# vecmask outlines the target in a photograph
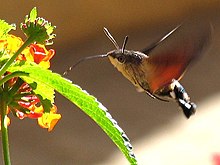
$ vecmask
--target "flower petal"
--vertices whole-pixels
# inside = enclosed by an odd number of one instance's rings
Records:
[[[62,115],[58,114],[45,113],[41,116],[43,117],[38,118],[38,124],[43,128],[47,128],[49,132],[50,131],[54,128],[54,127],[61,117],[61,116]]]
[[[38,44],[31,44],[30,47],[30,54],[27,54],[27,55],[26,59],[34,62],[37,64],[41,65],[42,67],[49,68],[50,66],[50,59],[54,56],[55,52],[53,49],[51,49],[47,50],[44,45]],[[32,57],[29,57],[30,56]]]

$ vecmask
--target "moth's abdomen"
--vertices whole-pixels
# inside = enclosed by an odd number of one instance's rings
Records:
[[[154,94],[155,95],[163,100],[169,100],[176,101],[179,105],[180,107],[183,111],[184,115],[188,118],[195,113],[196,109],[196,104],[190,101],[190,98],[186,92],[184,88],[177,80],[173,80],[172,83],[167,86],[164,87],[156,91]]]

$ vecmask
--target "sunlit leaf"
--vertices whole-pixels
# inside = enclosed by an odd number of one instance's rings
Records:
[[[9,31],[13,30],[17,29],[16,28],[15,24],[11,24],[11,25],[7,23],[3,20],[0,20],[0,39],[5,39],[6,38]]]
[[[124,154],[130,163],[131,164],[138,164],[132,151],[132,147],[127,136],[117,123],[112,117],[106,108],[93,96],[89,94],[84,90],[83,90],[78,86],[73,84],[68,80],[64,78],[57,74],[33,64],[33,65],[26,63],[21,66],[19,65],[8,68],[10,72],[21,71],[29,74],[28,78],[37,83],[44,84],[49,88],[55,89],[57,91],[76,105],[96,122],[118,147]]]
[[[37,8],[35,7],[31,10],[30,15],[30,22],[34,22],[37,17]]]

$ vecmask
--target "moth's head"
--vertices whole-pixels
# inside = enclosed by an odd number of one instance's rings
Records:
[[[137,65],[141,63],[141,59],[140,52],[126,50],[125,47],[127,43],[128,39],[128,36],[126,36],[123,43],[122,48],[119,47],[117,43],[113,37],[107,29],[108,28],[104,28],[104,31],[106,35],[113,44],[114,45],[116,49],[107,53],[107,55],[113,65],[121,71],[125,66],[125,68],[127,67],[126,65],[132,64]]]
[[[109,59],[114,66],[118,68],[119,66],[124,67],[126,67],[128,65],[137,65],[141,64],[142,60],[142,55],[138,52],[130,50],[124,50],[120,49],[118,50],[114,50],[107,53],[107,55]]]

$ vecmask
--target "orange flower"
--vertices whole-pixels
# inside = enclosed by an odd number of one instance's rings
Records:
[[[17,109],[16,110],[16,114],[18,118],[23,119],[26,117],[33,119],[38,119],[38,125],[42,127],[42,128],[46,128],[49,130],[47,131],[52,131],[52,130],[60,119],[61,119],[61,115],[56,113],[57,112],[57,108],[54,104],[53,106],[50,110],[50,112],[44,112],[43,106],[42,105],[38,107],[34,102],[32,103],[27,102],[29,103],[25,104],[21,103],[19,104],[29,109],[30,111],[27,113],[22,112]]]
[[[30,50],[29,49],[30,53],[31,54],[27,54],[26,56],[26,60],[28,61],[32,61],[41,66],[45,68],[49,68],[50,66],[50,62],[49,60],[54,56],[55,52],[53,49],[51,49],[47,50],[44,45],[38,44],[32,44],[29,46]]]

